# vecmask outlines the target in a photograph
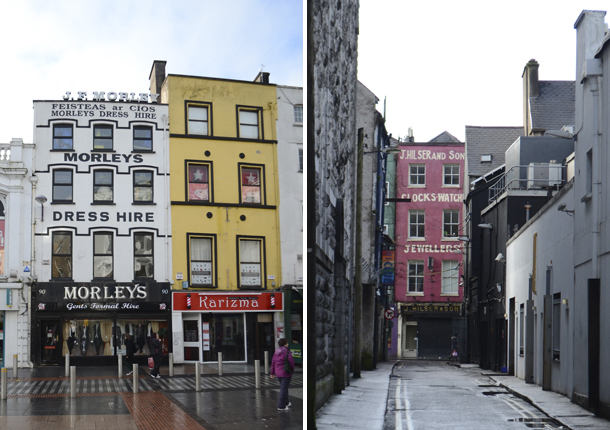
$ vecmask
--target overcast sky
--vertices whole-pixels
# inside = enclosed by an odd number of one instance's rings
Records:
[[[16,0],[0,2],[0,52],[2,64],[0,75],[3,86],[0,107],[0,143],[8,143],[12,138],[19,137],[31,144],[33,137],[33,100],[58,100],[67,91],[85,91],[90,95],[95,91],[148,92],[149,84],[148,77],[154,60],[166,60],[166,73],[248,80],[254,80],[263,63],[272,83],[303,87],[303,1],[247,0],[210,1],[206,0],[87,1],[81,0]]]
[[[583,9],[609,11],[610,1],[548,0],[476,1],[472,0],[402,1],[360,0],[360,20],[358,50],[358,79],[379,98],[378,109],[382,114],[386,97],[386,128],[395,137],[405,137],[411,126],[416,142],[426,142],[446,130],[464,142],[465,126],[522,126],[522,73],[526,63],[532,58],[539,61],[539,80],[575,80],[576,31],[573,26]]]

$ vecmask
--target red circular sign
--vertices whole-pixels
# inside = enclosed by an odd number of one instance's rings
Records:
[[[391,308],[389,308],[385,310],[384,315],[387,320],[391,320],[394,318],[395,314],[394,310]]]

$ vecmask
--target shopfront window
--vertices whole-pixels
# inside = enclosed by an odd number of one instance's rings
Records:
[[[223,357],[223,361],[245,361],[245,335],[244,314],[202,314],[202,337],[203,361],[218,361],[218,353],[222,351]]]
[[[63,346],[62,355],[69,354],[73,356],[111,356],[119,353],[126,354],[125,342],[128,336],[134,340],[134,354],[139,355],[150,355],[150,349],[149,345],[152,332],[159,333],[164,354],[168,354],[168,338],[167,321],[159,320],[117,319],[116,324],[110,319],[76,319],[72,320],[65,320],[63,326]]]

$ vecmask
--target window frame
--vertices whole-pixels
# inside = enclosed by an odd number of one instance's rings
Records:
[[[552,298],[553,302],[552,303],[552,352],[553,362],[557,363],[560,362],[561,354],[561,303],[562,305],[561,293],[555,293]]]
[[[197,233],[187,233],[187,239],[186,243],[187,249],[188,275],[189,288],[218,288],[217,271],[217,234]],[[209,284],[194,283],[193,278],[193,270],[192,266],[193,262],[192,241],[197,239],[205,239],[211,241],[211,260],[196,260],[199,262],[209,262],[211,270],[211,283]]]
[[[111,169],[94,169],[93,172],[93,204],[114,204],[114,171]],[[109,200],[96,200],[96,186],[101,188],[103,186],[109,187],[113,197]],[[99,184],[98,186],[97,179],[97,173],[110,173],[111,180],[109,185],[107,184]]]
[[[211,203],[214,201],[213,196],[213,164],[211,161],[191,160],[185,160],[185,201],[197,203]],[[190,166],[204,166],[207,170],[207,174],[208,196],[207,200],[199,199],[191,199],[190,196]]]
[[[155,280],[155,237],[153,232],[145,231],[137,231],[133,233],[133,272],[134,280]],[[142,259],[142,257],[150,257],[150,263],[147,263],[152,265],[152,276],[138,276],[137,274],[136,263],[141,263],[136,261],[139,255]],[[146,236],[150,237],[151,249],[149,254],[143,253],[138,254],[136,245],[138,237],[143,237],[141,236]]]
[[[304,168],[303,147],[299,146],[298,149],[299,170],[299,172],[303,172]]]
[[[101,232],[93,232],[93,271],[92,275],[94,280],[104,280],[109,281],[114,279],[114,236],[112,232],[103,231]],[[110,256],[111,266],[110,276],[96,276],[96,258],[105,257]],[[98,253],[96,247],[96,239],[103,236],[106,237],[110,237],[110,254],[104,253]]]
[[[68,123],[58,123],[53,125],[53,145],[52,150],[57,151],[74,151],[74,124]],[[56,146],[56,139],[60,139],[64,140],[65,138],[57,135],[56,132],[57,129],[70,129],[70,134],[69,138],[70,142],[70,148],[61,148]]]
[[[71,169],[62,168],[52,169],[52,203],[59,204],[72,204],[74,201],[74,171]],[[60,199],[56,198],[56,187],[63,187],[70,188],[71,199]],[[56,178],[56,174],[62,172],[70,172],[70,182],[68,183],[57,182]]]
[[[421,209],[413,209],[408,211],[408,239],[425,239],[425,210]],[[412,235],[412,227],[415,227],[417,231],[417,235]],[[417,217],[415,224],[412,222],[412,215],[416,215]],[[423,218],[420,223],[420,214]],[[422,234],[419,236],[419,232],[420,228]]]
[[[441,291],[441,296],[459,296],[459,260],[442,260],[441,268],[442,272]]]
[[[303,124],[303,105],[297,104],[298,105],[293,105],[294,123],[294,124],[298,126],[302,126]],[[297,109],[300,109],[300,113],[299,115]],[[299,122],[299,118],[300,116],[300,120]]]
[[[93,124],[93,146],[92,151],[99,152],[114,152],[114,126],[111,124]],[[100,137],[96,137],[96,129],[105,130],[111,130],[110,137],[104,136]],[[96,148],[96,140],[103,141],[110,141],[110,148],[102,147],[104,148]]]
[[[442,236],[443,239],[457,239],[459,236],[459,227],[460,223],[459,216],[460,211],[456,209],[444,209],[443,212],[443,220],[442,227],[443,225]],[[457,221],[453,222],[453,218],[448,222],[446,222],[446,214],[457,214]],[[448,231],[447,226],[449,226],[451,231],[455,230],[455,235],[447,234]]]
[[[239,172],[238,184],[239,200],[240,204],[262,206],[266,205],[266,192],[265,169],[265,165],[259,164],[242,163],[238,163],[238,174]],[[260,202],[245,202],[243,198],[243,187],[246,186],[242,183],[243,171],[245,169],[259,170]]]
[[[212,110],[212,102],[203,102],[199,101],[185,100],[185,134],[192,136],[213,136],[212,117],[213,119]],[[207,127],[207,133],[203,134],[191,133],[190,128],[190,107],[205,109],[206,111],[207,120],[203,121],[195,120],[191,121],[205,123]]]
[[[132,181],[132,189],[133,205],[149,205],[154,204],[154,172],[150,170],[139,169],[141,170],[133,170]],[[151,196],[150,200],[136,200],[136,188],[150,188],[151,192]],[[151,185],[136,185],[136,176],[141,173],[145,173],[150,174],[151,180]]]
[[[236,106],[237,132],[237,137],[241,139],[256,140],[263,140],[264,138],[263,115],[263,111],[262,107],[252,106],[238,105]],[[257,130],[257,137],[242,137],[241,126],[244,125],[249,127],[253,127],[253,124],[242,123],[241,118],[241,112],[247,112],[256,113],[257,118],[257,122],[256,126]]]
[[[51,281],[64,281],[73,279],[73,263],[72,265],[73,257],[73,236],[72,232],[68,231],[53,231],[51,241],[51,260],[52,264],[51,269]],[[55,260],[58,258],[66,258],[67,256],[70,269],[69,276],[54,276],[57,261]],[[70,248],[68,253],[57,253],[55,245],[56,237],[60,236],[65,236],[69,238],[69,248]],[[59,271],[59,267],[57,270]]]
[[[236,235],[236,248],[237,272],[238,274],[237,279],[238,289],[260,289],[262,290],[267,289],[266,284],[266,252],[265,237],[257,236],[252,236]],[[256,265],[257,263],[260,267],[260,286],[249,284],[244,285],[242,277],[242,264]],[[255,261],[243,261],[241,253],[241,241],[255,242],[259,242],[259,254],[260,258],[258,263]]]
[[[459,188],[460,184],[460,165],[456,163],[452,163],[448,164],[443,164],[443,187],[452,187]],[[452,168],[451,172],[447,173],[447,168]],[[447,183],[448,176],[451,180],[451,183]],[[457,168],[457,173],[453,172],[453,168]],[[453,183],[457,178],[457,184]]]
[[[426,187],[426,164],[418,163],[409,164],[409,187]],[[423,168],[423,173],[418,171],[414,173],[412,168]],[[414,177],[418,179],[415,183],[412,180]],[[419,183],[421,178],[424,183]]]
[[[407,285],[407,295],[424,295],[424,260],[408,260]],[[412,280],[415,290],[412,292]],[[415,271],[412,275],[411,273],[412,267]],[[421,272],[418,270],[421,269]]]
[[[132,135],[132,152],[143,153],[149,153],[154,152],[154,130],[152,126],[142,125],[134,125]],[[150,140],[150,149],[136,148],[136,141],[147,141]],[[136,131],[142,131],[145,130],[150,131],[150,137],[149,139],[136,136]]]

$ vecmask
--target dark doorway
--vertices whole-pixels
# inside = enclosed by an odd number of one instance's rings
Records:
[[[41,365],[58,365],[61,352],[60,334],[59,327],[60,327],[59,320],[41,320],[40,325],[40,337]]]

